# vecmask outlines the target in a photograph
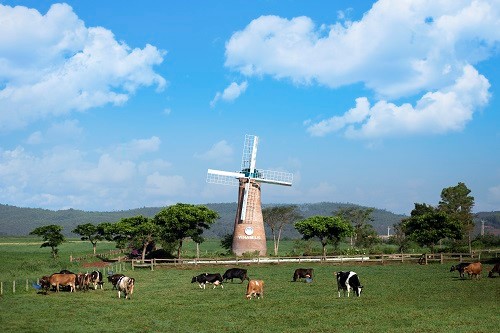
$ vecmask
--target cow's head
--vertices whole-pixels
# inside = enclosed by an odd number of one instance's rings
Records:
[[[197,282],[197,276],[193,276],[192,279],[191,283]]]
[[[354,288],[354,290],[355,292],[358,297],[359,297],[363,288],[363,286],[358,286],[360,287]]]
[[[450,271],[451,272],[455,271],[456,269],[456,267],[455,266],[451,266]]]

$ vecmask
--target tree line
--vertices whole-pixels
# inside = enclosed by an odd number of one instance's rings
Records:
[[[151,246],[159,244],[169,252],[177,251],[177,258],[180,258],[183,241],[188,238],[199,244],[204,241],[203,234],[219,217],[218,213],[202,205],[194,205],[179,203],[162,209],[152,218],[140,215],[133,217],[126,217],[115,223],[104,222],[96,225],[91,223],[78,225],[72,232],[81,236],[81,240],[88,240],[92,244],[95,255],[97,242],[104,240],[115,241],[119,248],[127,247],[140,250],[140,255],[143,260]],[[301,215],[296,205],[279,205],[263,208],[263,218],[271,232],[274,255],[278,255],[279,245],[284,227],[291,224],[302,235],[303,240],[316,239],[322,244],[322,256],[326,256],[326,248],[330,243],[336,250],[342,241],[349,240],[351,247],[367,248],[381,241],[371,223],[374,208],[342,207],[332,212],[329,216],[316,215],[305,218]],[[474,202],[471,192],[463,182],[457,185],[443,189],[441,193],[441,199],[437,207],[424,203],[416,203],[410,217],[404,218],[393,226],[396,233],[392,240],[399,245],[399,251],[404,251],[412,241],[429,248],[433,253],[437,242],[447,239],[458,242],[466,238],[471,253],[471,236],[474,225],[472,210]],[[63,228],[54,224],[37,228],[29,234],[44,237],[42,247],[50,247],[53,256],[57,256],[57,248],[65,239],[61,232]],[[221,246],[230,252],[232,244],[233,234],[226,234],[221,240]]]

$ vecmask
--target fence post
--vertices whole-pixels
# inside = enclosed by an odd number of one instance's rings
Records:
[[[384,254],[382,254],[381,257],[381,263],[384,264]]]
[[[133,271],[134,269],[134,260],[133,258],[131,262],[132,268]]]
[[[440,253],[440,263],[443,264],[444,262],[444,258],[443,253]]]
[[[462,262],[462,254],[460,254],[460,258],[459,261]]]
[[[404,260],[404,253],[401,253],[401,261],[403,264]]]
[[[151,271],[154,271],[154,264],[155,260],[153,258],[151,261]]]

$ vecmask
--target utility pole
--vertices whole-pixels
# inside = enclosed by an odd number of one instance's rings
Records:
[[[481,236],[484,236],[485,222],[484,220],[481,220]]]

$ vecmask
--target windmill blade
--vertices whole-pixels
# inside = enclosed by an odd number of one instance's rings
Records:
[[[245,184],[244,193],[242,206],[241,215],[241,220],[244,221],[246,217],[247,204],[248,200],[248,195],[249,191],[250,181],[249,181]]]
[[[220,184],[225,185],[238,186],[239,184],[239,178],[245,178],[245,174],[236,172],[230,172],[218,170],[210,169],[208,169],[207,176],[207,180],[206,178],[207,183]]]
[[[255,173],[256,175],[255,180],[259,182],[273,184],[288,186],[292,185],[293,178],[293,174],[288,172],[277,171],[267,170],[259,170]]]
[[[255,170],[256,158],[258,142],[258,137],[253,135],[246,135],[244,144],[242,160],[241,170],[246,173],[251,177]]]

